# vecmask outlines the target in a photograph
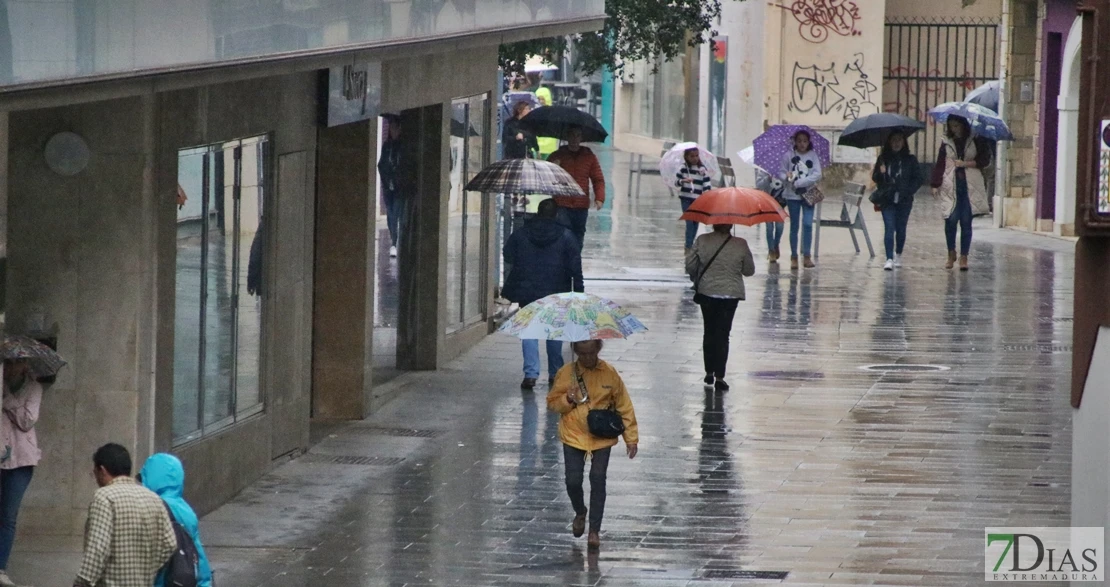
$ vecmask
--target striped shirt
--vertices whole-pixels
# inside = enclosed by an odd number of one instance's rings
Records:
[[[679,188],[679,197],[691,199],[694,199],[711,188],[711,179],[706,168],[702,166],[693,167],[685,166],[680,169],[676,175],[676,179],[675,186]],[[693,183],[687,183],[687,180],[692,180]]]
[[[176,537],[165,506],[160,496],[137,484],[132,477],[118,477],[110,484],[97,491],[90,506],[85,535],[84,557],[74,585],[84,587],[149,587],[154,584],[155,576],[168,560],[176,548]]]

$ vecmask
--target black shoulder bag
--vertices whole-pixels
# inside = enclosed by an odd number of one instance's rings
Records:
[[[697,304],[705,303],[706,297],[699,292],[699,288],[700,282],[712,264],[723,249],[731,239],[732,235],[730,234],[710,259],[703,269],[700,272],[697,279],[695,280],[694,287],[695,294],[693,300]]]
[[[604,409],[590,409],[587,415],[587,423],[590,434],[597,437],[609,439],[614,439],[619,437],[624,433],[625,429],[621,415],[616,410],[611,400],[609,406]],[[585,399],[588,400],[588,391],[576,363],[574,369],[576,379]]]

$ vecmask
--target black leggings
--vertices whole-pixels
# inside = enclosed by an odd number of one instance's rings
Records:
[[[589,531],[594,532],[600,532],[606,498],[606,476],[612,447],[592,451],[592,462],[589,475],[591,488],[589,512]],[[587,508],[585,504],[583,487],[585,463],[587,452],[564,444],[565,476],[567,491],[576,514],[581,515],[587,513]]]
[[[713,375],[717,378],[724,378],[729,352],[729,342],[733,321],[739,300],[734,298],[730,299],[711,298],[707,297],[700,304],[704,323],[703,346],[703,356],[705,372]]]

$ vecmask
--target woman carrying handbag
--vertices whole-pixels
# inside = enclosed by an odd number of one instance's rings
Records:
[[[686,269],[694,283],[694,300],[701,308],[704,323],[703,344],[703,360],[706,374],[704,380],[705,384],[723,392],[729,390],[725,375],[729,351],[729,340],[733,321],[738,304],[746,296],[743,278],[753,276],[755,269],[753,255],[745,239],[731,236],[732,224],[713,225],[713,232],[699,236],[686,260]]]
[[[902,266],[902,255],[906,239],[906,232],[916,193],[923,183],[924,179],[917,158],[909,151],[904,133],[893,132],[888,138],[873,169],[872,178],[877,187],[876,191],[870,196],[870,200],[882,214],[885,228],[885,236],[884,240],[886,256],[885,271],[891,271]]]
[[[600,531],[606,499],[606,477],[612,447],[616,445],[618,437],[623,437],[628,457],[634,459],[638,451],[638,429],[635,412],[629,394],[618,372],[609,364],[598,357],[604,344],[599,339],[572,343],[577,360],[559,370],[547,399],[548,409],[561,415],[558,428],[564,454],[566,488],[575,512],[572,527],[574,537],[580,537],[585,533],[588,514],[589,530],[588,547],[592,550],[600,547]],[[589,508],[584,501],[583,485],[585,464],[588,456],[592,462],[589,475],[591,488]]]

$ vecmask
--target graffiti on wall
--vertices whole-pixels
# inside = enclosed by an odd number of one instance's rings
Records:
[[[946,78],[938,68],[923,70],[914,67],[887,67],[884,73],[884,100],[882,106],[882,111],[896,113],[920,120],[925,120],[929,109],[941,102],[954,99],[975,88],[976,84],[972,73],[967,71],[954,78]]]
[[[781,4],[777,6],[790,12],[799,24],[799,32],[803,39],[812,43],[822,43],[834,34],[847,37],[863,35],[856,25],[862,16],[857,3],[850,0],[796,0],[789,5]]]
[[[791,82],[791,100],[787,107],[790,111],[802,113],[816,113],[822,116],[837,116],[842,120],[849,121],[880,111],[875,101],[879,88],[866,73],[864,53],[856,53],[851,62],[841,65],[833,62],[824,67],[816,64],[806,65],[795,62]]]

